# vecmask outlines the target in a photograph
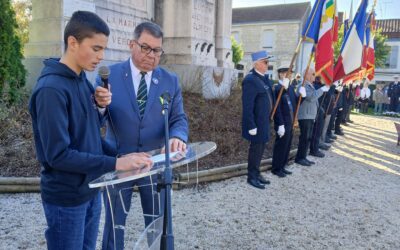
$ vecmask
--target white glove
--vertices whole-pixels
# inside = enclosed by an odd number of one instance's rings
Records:
[[[280,125],[278,128],[277,133],[279,137],[281,137],[285,134],[285,130],[284,125]]]
[[[253,136],[257,134],[257,128],[253,128],[255,129],[252,129],[248,131],[250,135],[254,135]]]
[[[285,89],[286,90],[288,88],[290,81],[288,78],[284,78],[283,80],[279,82],[281,86],[282,85]]]
[[[338,92],[342,92],[343,88],[343,86],[338,86],[335,88]]]
[[[322,87],[321,88],[323,92],[327,92],[329,90],[329,86],[325,85]]]
[[[336,88],[339,84],[339,81],[336,81],[333,83]]]
[[[306,90],[304,86],[302,86],[298,89],[300,90],[298,91],[302,97],[303,98],[307,97],[306,96]]]

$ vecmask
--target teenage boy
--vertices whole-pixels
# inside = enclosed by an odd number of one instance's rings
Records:
[[[44,61],[45,66],[32,93],[29,108],[32,120],[37,157],[41,165],[41,192],[42,202],[48,226],[45,233],[48,249],[95,249],[101,211],[101,199],[99,190],[89,188],[88,183],[107,172],[117,170],[126,170],[144,167],[148,168],[152,163],[148,155],[143,153],[131,154],[126,157],[117,158],[114,150],[101,139],[100,130],[100,119],[93,96],[94,89],[87,79],[84,70],[93,71],[103,58],[108,39],[109,29],[106,23],[94,13],[83,11],[77,11],[72,16],[64,31],[64,39],[65,51],[60,59],[48,59]],[[111,103],[111,93],[105,102]]]

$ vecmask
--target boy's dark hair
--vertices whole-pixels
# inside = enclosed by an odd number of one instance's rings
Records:
[[[160,26],[154,23],[150,22],[143,22],[136,26],[136,27],[134,31],[134,39],[136,40],[140,39],[139,38],[143,32],[147,32],[156,38],[159,38],[163,39],[163,34],[162,30]]]
[[[68,47],[68,37],[71,36],[75,37],[80,44],[85,38],[91,38],[95,34],[102,33],[108,37],[110,33],[109,27],[99,16],[94,13],[87,11],[77,11],[73,13],[73,14],[70,20],[66,26],[64,32],[64,38],[65,52]]]

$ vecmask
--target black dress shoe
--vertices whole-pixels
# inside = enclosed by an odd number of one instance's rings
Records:
[[[351,120],[346,121],[349,123],[355,123]]]
[[[310,152],[310,155],[321,158],[325,157],[325,154],[319,151],[315,152]]]
[[[262,175],[259,175],[258,180],[261,184],[270,184],[270,181],[265,179]]]
[[[336,140],[337,138],[338,137],[332,134],[328,134],[328,137],[331,139]]]
[[[292,173],[291,171],[287,170],[285,168],[282,170],[284,174],[289,175],[293,174]]]
[[[307,161],[309,164],[314,165],[315,163],[315,162],[310,160],[306,158],[305,161]]]
[[[333,132],[337,135],[344,136],[344,133],[343,132],[339,130],[340,131],[337,131]]]
[[[262,184],[256,179],[251,179],[247,180],[248,184],[252,185],[254,187],[261,189],[265,189],[265,186]]]
[[[322,143],[320,143],[319,146],[320,149],[325,150],[329,150],[330,146],[326,144]]]
[[[331,139],[327,137],[326,136],[325,143],[332,143],[335,141]]]
[[[303,166],[311,166],[311,162],[310,164],[306,159],[301,159],[299,160],[295,160],[295,163],[299,164]]]
[[[349,125],[347,122],[343,122],[342,125],[346,126],[350,126]]]
[[[282,171],[276,171],[272,170],[271,173],[281,178],[286,177],[286,174]]]

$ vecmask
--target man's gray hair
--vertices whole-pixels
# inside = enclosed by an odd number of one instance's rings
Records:
[[[154,23],[150,22],[143,22],[136,26],[136,27],[134,31],[134,39],[137,40],[138,40],[141,35],[144,31],[148,33],[154,37],[163,39],[163,34],[162,30],[160,26]]]

